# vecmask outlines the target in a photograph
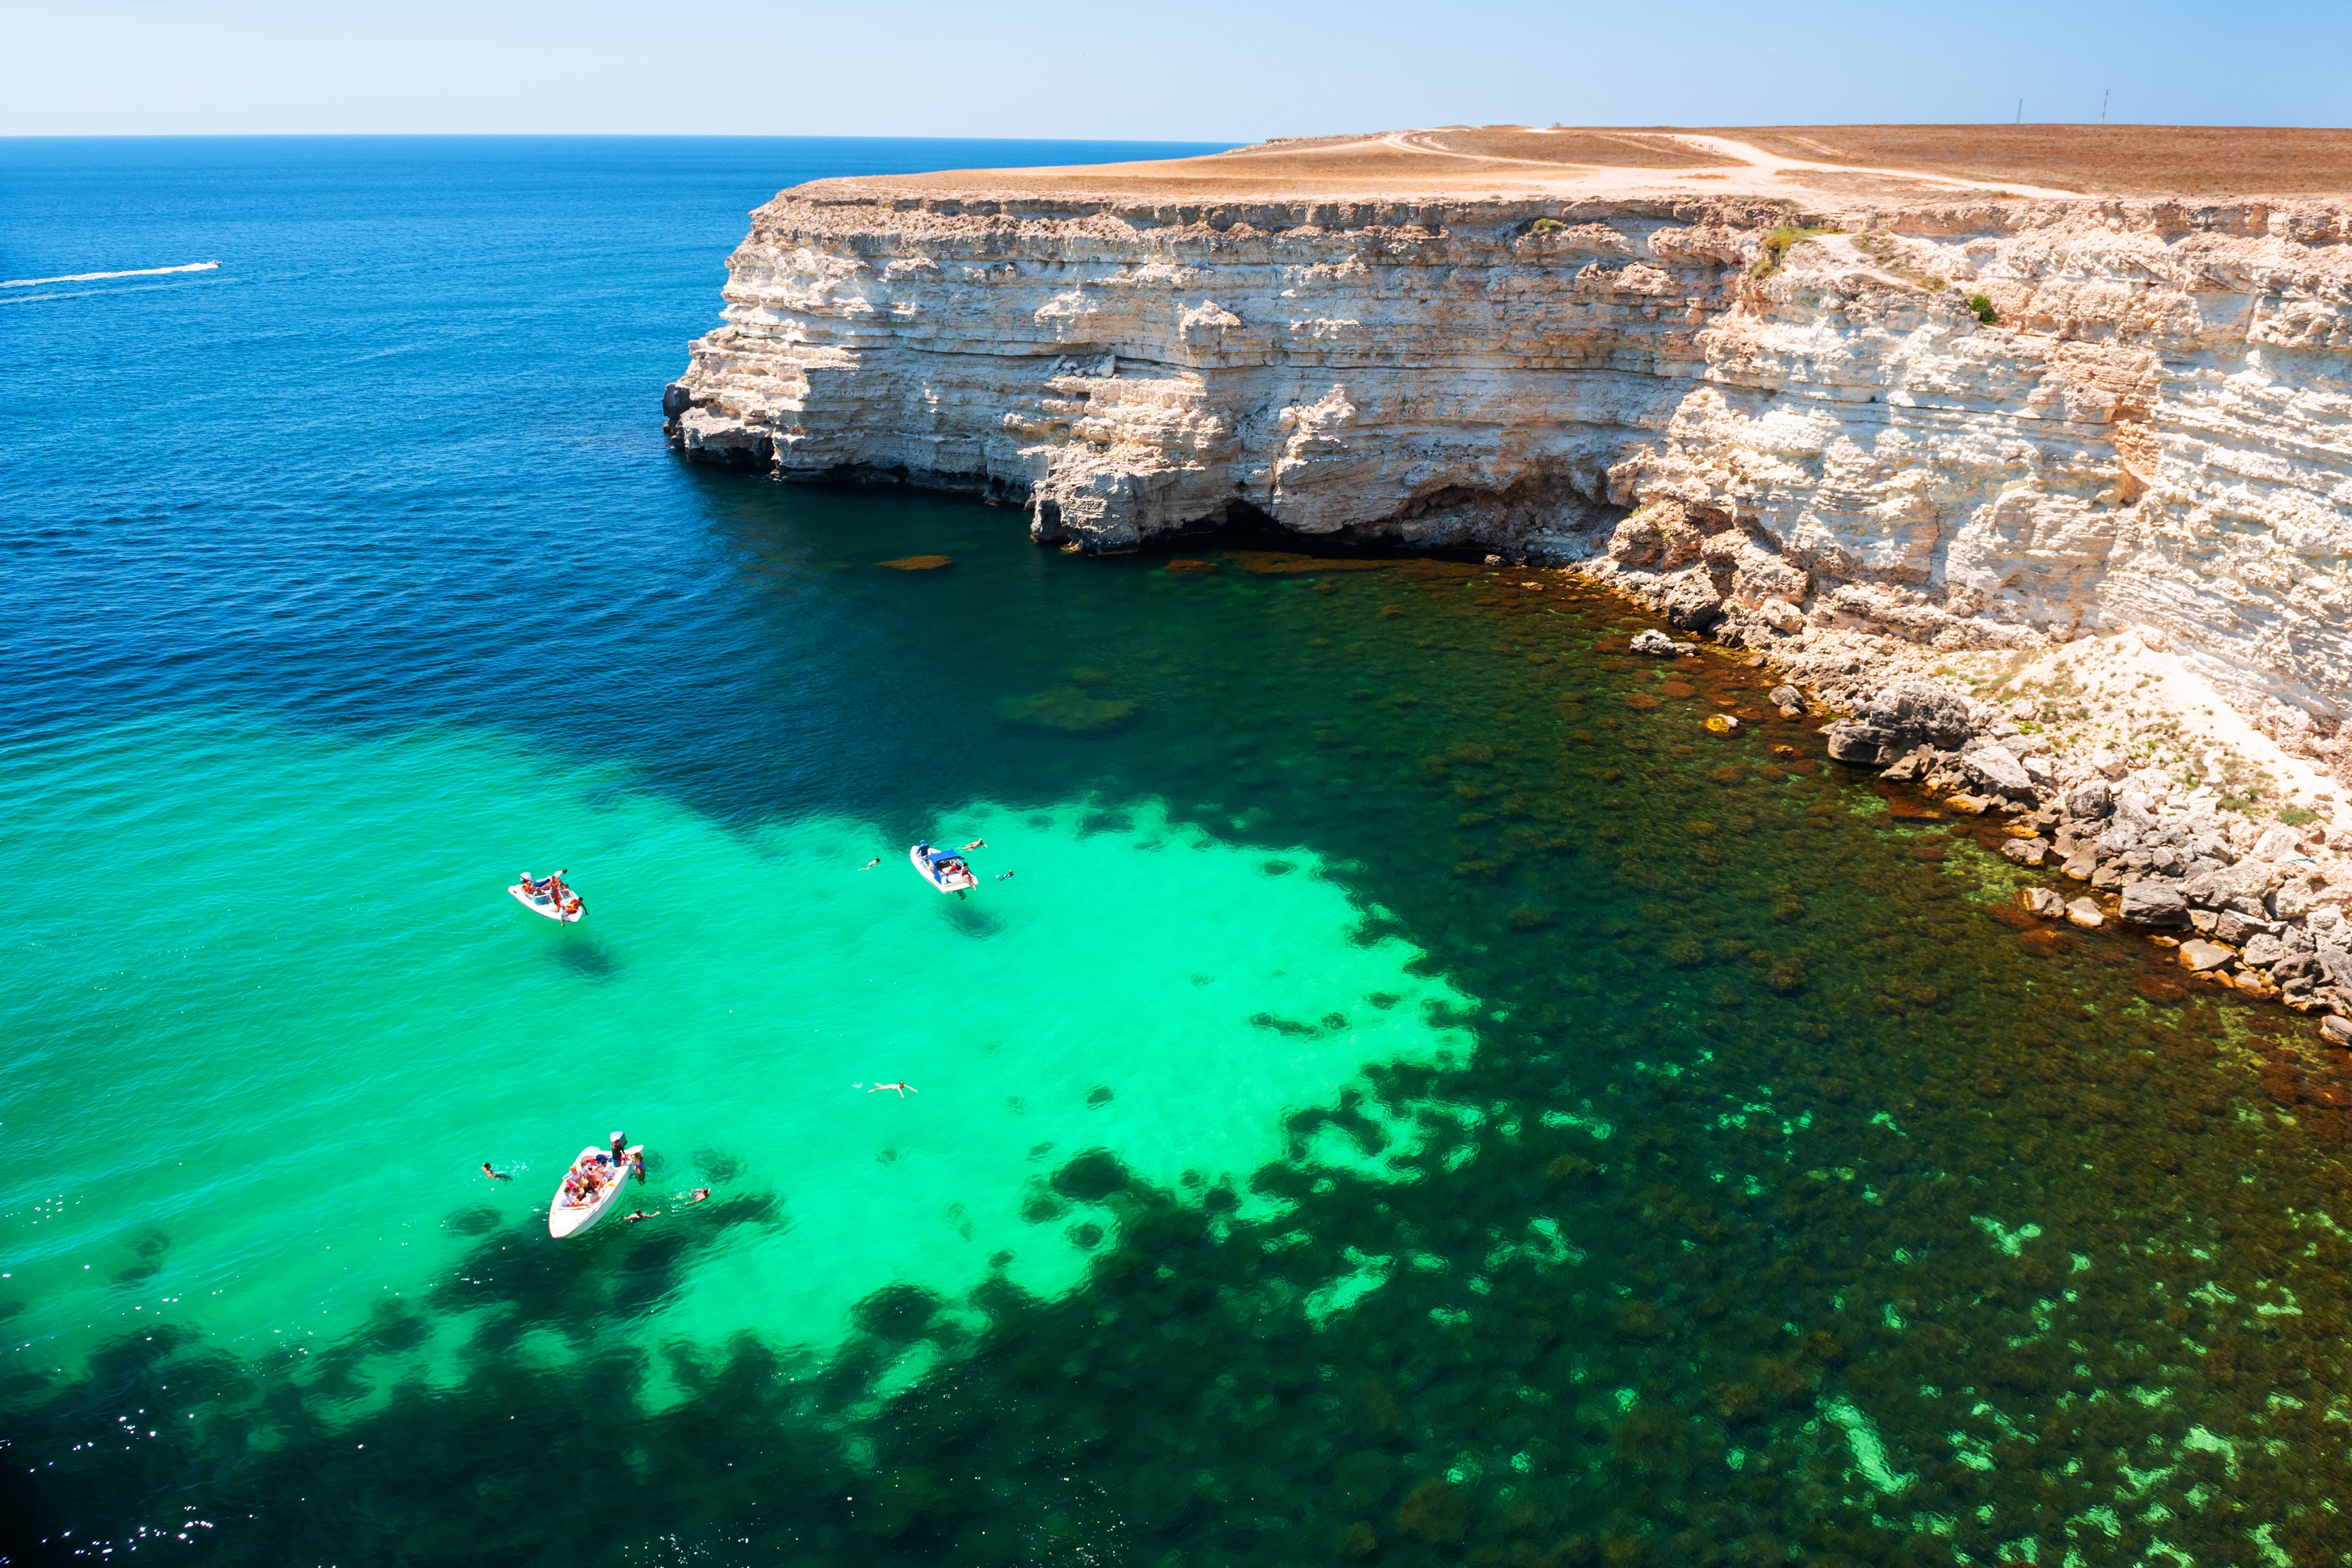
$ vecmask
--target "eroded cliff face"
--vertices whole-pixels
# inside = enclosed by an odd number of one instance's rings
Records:
[[[1253,509],[1286,528],[1590,565],[1695,627],[1765,648],[1836,626],[1886,631],[1934,649],[2034,648],[2127,625],[2161,635],[2242,701],[2281,700],[2330,721],[2352,708],[2352,634],[2345,622],[2352,528],[2352,208],[2326,203],[1978,200],[1804,213],[1764,199],[1180,204],[1061,199],[972,201],[813,186],[764,206],[732,261],[725,317],[665,399],[673,436],[688,455],[803,478],[893,476],[1026,500],[1039,538],[1109,551]],[[1845,231],[1787,242],[1791,223]],[[1759,265],[1777,230],[1786,256]]]

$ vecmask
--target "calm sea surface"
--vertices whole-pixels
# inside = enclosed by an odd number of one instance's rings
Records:
[[[1622,656],[1625,606],[1454,562],[1301,561],[1242,538],[1112,561],[1035,550],[1017,512],[910,493],[807,489],[684,467],[662,445],[658,393],[716,315],[724,255],[775,188],[824,174],[1131,157],[1171,150],[1041,142],[468,141],[0,142],[0,279],[221,264],[217,270],[0,287],[0,1559],[306,1563],[1266,1564],[2336,1563],[2352,1542],[2345,1071],[2299,1023],[2170,987],[2137,944],[2017,927],[1989,834],[1825,769],[1811,734],[1762,706],[1766,674],[1715,656],[1668,668]],[[644,1219],[551,1242],[545,1205],[570,1156],[619,1127],[650,1149]],[[980,848],[978,891],[943,900],[904,863],[914,837]],[[561,864],[589,904],[575,928],[530,917],[502,889]]]

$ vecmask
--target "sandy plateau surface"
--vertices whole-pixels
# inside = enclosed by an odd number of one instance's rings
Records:
[[[2352,131],[2144,126],[1999,125],[1645,129],[1454,127],[1280,140],[1191,159],[1070,167],[971,171],[820,183],[823,187],[1013,197],[1058,195],[1188,200],[1315,196],[1405,197],[1549,193],[1592,197],[1728,193],[1809,199],[1915,196],[1969,189],[2023,196],[2324,194],[2352,193]]]

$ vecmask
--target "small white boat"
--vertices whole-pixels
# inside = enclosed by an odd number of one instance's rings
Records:
[[[526,872],[523,881],[509,886],[508,892],[525,907],[545,917],[563,923],[577,923],[584,916],[584,904],[576,893],[561,882],[564,872],[561,871],[536,885]]]
[[[583,1149],[568,1171],[550,1204],[549,1227],[551,1238],[562,1239],[583,1232],[594,1224],[616,1201],[628,1181],[634,1158],[642,1153],[642,1145],[626,1147],[621,1162],[616,1167],[608,1148],[593,1145]],[[574,1172],[582,1174],[587,1188],[580,1201],[567,1199],[564,1189]]]
[[[919,875],[942,894],[960,893],[975,887],[978,882],[961,854],[955,852],[933,849],[926,843],[919,842],[910,848],[909,858]]]

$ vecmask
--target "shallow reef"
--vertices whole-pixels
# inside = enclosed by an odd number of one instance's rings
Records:
[[[1289,1155],[1237,1187],[1150,1187],[1103,1151],[1071,1158],[1036,1188],[1032,1215],[1099,1247],[1085,1286],[1052,1301],[997,1283],[963,1302],[885,1291],[832,1359],[747,1339],[718,1355],[656,1344],[572,1364],[518,1353],[526,1333],[586,1343],[591,1321],[645,1309],[730,1227],[776,1224],[773,1195],[743,1195],[708,1234],[633,1235],[596,1269],[487,1224],[463,1277],[320,1354],[250,1361],[127,1340],[88,1381],[12,1391],[20,1508],[114,1498],[120,1519],[180,1518],[182,1488],[215,1523],[189,1550],[219,1562],[1391,1564],[2334,1563],[2345,1561],[2352,1196],[2346,1060],[2303,1022],[2227,993],[2187,988],[2136,938],[2052,928],[2019,915],[1998,831],[1825,765],[1816,734],[1767,702],[1773,674],[1717,652],[1666,661],[1625,653],[1644,618],[1601,592],[1459,563],[1235,556],[1226,570],[1130,560],[1071,563],[1118,590],[1069,635],[1096,678],[1010,701],[1005,718],[1107,735],[1104,782],[1240,839],[1318,849],[1360,903],[1364,940],[1401,933],[1481,1007],[1475,1050],[1426,1066],[1369,1065],[1370,1089],[1292,1115]],[[557,1514],[530,1488],[451,1473],[450,1453],[522,1450],[576,1500]],[[467,1323],[461,1380],[398,1371],[418,1313]],[[133,1406],[154,1440],[68,1448]],[[640,1405],[656,1360],[688,1397]],[[1336,1018],[1264,1023],[1270,1046]]]

